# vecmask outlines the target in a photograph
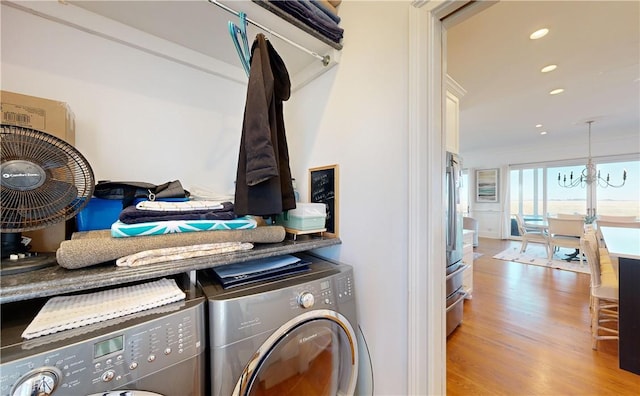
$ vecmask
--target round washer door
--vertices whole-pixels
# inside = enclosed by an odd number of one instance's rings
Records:
[[[235,387],[233,395],[244,396],[285,395],[352,395],[355,389],[358,370],[358,352],[356,334],[347,319],[339,313],[331,310],[316,310],[307,312],[289,321],[274,332],[256,352],[243,371]]]

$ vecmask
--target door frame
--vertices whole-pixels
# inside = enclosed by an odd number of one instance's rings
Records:
[[[408,208],[409,212],[408,231],[408,286],[407,297],[408,311],[407,390],[410,395],[446,395],[446,361],[445,266],[444,203],[443,194],[444,188],[445,140],[444,121],[446,70],[446,29],[476,14],[496,1],[479,2],[452,0],[424,1],[412,1],[409,11],[409,84],[408,117],[409,122],[408,151]]]

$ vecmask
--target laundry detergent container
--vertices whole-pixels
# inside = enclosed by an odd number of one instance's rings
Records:
[[[277,216],[276,223],[282,225],[287,228],[304,231],[324,229],[326,222],[326,205],[323,203],[297,203],[295,209],[292,209]]]

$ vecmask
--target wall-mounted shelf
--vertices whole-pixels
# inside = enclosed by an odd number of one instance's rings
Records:
[[[324,43],[333,48],[337,50],[342,50],[342,44],[336,43],[325,37],[323,35],[312,29],[302,22],[283,11],[279,8],[269,3],[269,1],[261,0],[251,0],[256,4],[264,8],[274,14],[278,16],[287,22],[295,26]]]
[[[11,1],[2,2],[14,7],[136,49],[189,66],[204,72],[246,84],[247,78],[242,68],[228,31],[228,21],[238,22],[235,16],[207,0],[185,1],[71,1],[62,2],[48,1]],[[321,61],[252,25],[247,25],[247,34],[250,44],[257,33],[263,33],[269,38],[284,61],[291,77],[293,90],[300,88],[339,63],[341,45],[323,38],[303,24],[286,15],[276,14],[273,6],[257,1],[228,1],[219,1],[238,12],[244,12],[252,20],[322,56],[328,55],[331,61],[325,66]]]
[[[176,274],[209,268],[221,265],[242,262],[250,260],[308,251],[341,244],[341,240],[337,238],[325,238],[308,236],[304,235],[294,241],[288,239],[280,243],[255,244],[252,250],[181,260],[163,262],[140,267],[118,267],[112,262],[80,269],[69,270],[57,265],[31,272],[1,276],[0,283],[1,290],[0,303],[4,303],[58,295],[68,293],[84,291],[97,288],[115,286],[127,283],[159,278]]]

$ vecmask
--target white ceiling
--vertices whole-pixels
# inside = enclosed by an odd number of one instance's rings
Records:
[[[566,142],[574,139],[587,140],[587,120],[593,119],[592,134],[594,141],[622,136],[637,136],[638,145],[628,152],[637,152],[640,148],[640,1],[501,1],[447,30],[447,73],[468,92],[460,99],[460,153],[498,147],[509,147],[540,143],[540,139],[547,139],[553,142]],[[540,40],[529,40],[529,33],[546,26],[551,32]],[[550,62],[559,65],[555,71],[544,74],[539,70]],[[565,93],[553,96],[547,93],[555,88],[565,88]],[[549,133],[542,137],[539,130],[545,130]],[[543,124],[543,128],[536,128],[535,124]]]

